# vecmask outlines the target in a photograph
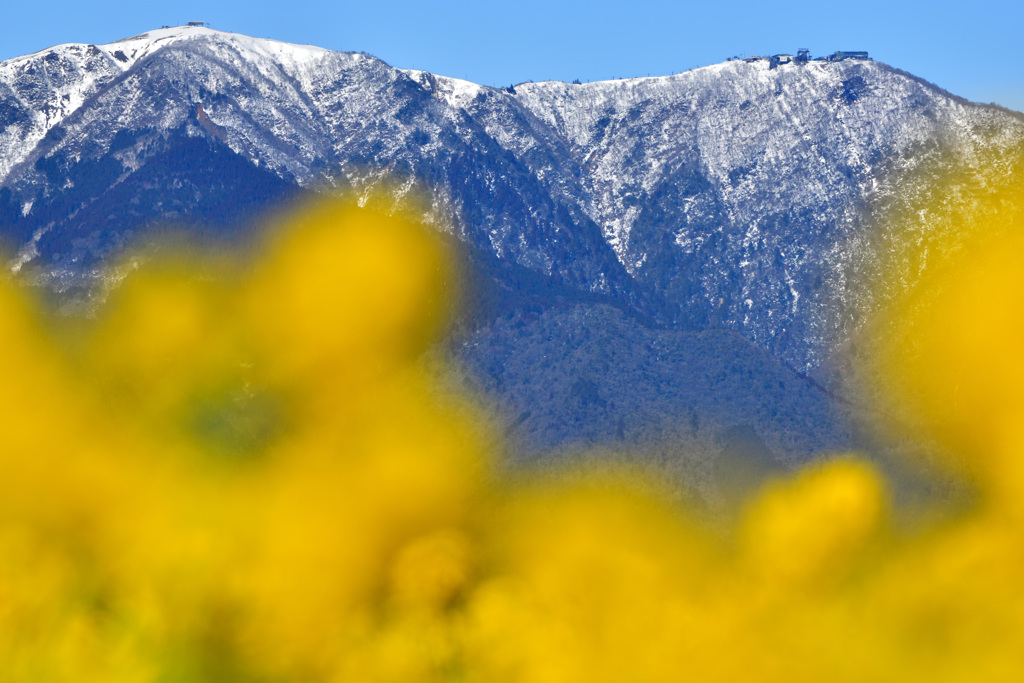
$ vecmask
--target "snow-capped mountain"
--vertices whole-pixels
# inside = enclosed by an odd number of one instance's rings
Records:
[[[205,232],[238,230],[245,220],[304,191],[361,190],[387,181],[396,193],[419,189],[432,198],[428,219],[448,228],[487,262],[525,268],[561,292],[600,299],[665,330],[729,329],[798,372],[813,372],[856,327],[864,301],[863,280],[884,255],[887,227],[878,221],[897,212],[910,216],[926,205],[930,181],[952,166],[965,170],[969,190],[1006,179],[1022,158],[1024,117],[995,107],[972,104],[881,62],[852,60],[771,66],[768,61],[730,61],[670,76],[575,84],[544,82],[497,89],[420,71],[397,69],[368,54],[338,52],[192,27],[160,29],[107,45],[62,45],[0,63],[0,230],[16,255],[10,266],[19,276],[59,291],[89,291],[109,261],[134,235],[171,220]],[[926,232],[933,217],[921,213],[919,229]]]

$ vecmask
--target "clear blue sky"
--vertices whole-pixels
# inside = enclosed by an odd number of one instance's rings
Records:
[[[806,46],[815,56],[838,50],[867,50],[876,58],[916,74],[968,99],[1001,104],[1024,112],[1024,0],[901,2],[897,0],[796,0],[771,3],[766,0],[706,0],[697,3],[638,0],[609,3],[568,0],[523,0],[517,4],[474,1],[414,2],[406,0],[279,2],[228,0],[169,2],[53,0],[49,2],[8,2],[0,26],[0,60],[64,42],[102,43],[189,20],[205,20],[220,29],[341,50],[367,51],[398,67],[423,69],[494,86],[529,80],[595,80],[638,75],[662,75],[725,60],[728,56],[791,52]]]

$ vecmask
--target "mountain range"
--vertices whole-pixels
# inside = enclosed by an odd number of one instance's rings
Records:
[[[1024,115],[994,106],[971,103],[885,63],[858,59],[787,64],[734,60],[668,76],[585,83],[542,82],[490,87],[420,71],[396,68],[369,54],[331,51],[194,27],[163,28],[107,45],[61,45],[0,63],[0,230],[16,278],[51,292],[66,313],[93,311],[108,285],[110,265],[131,241],[172,222],[202,237],[242,237],[265,216],[305,193],[389,191],[398,198],[412,191],[428,198],[425,218],[459,243],[471,291],[467,309],[449,344],[468,384],[499,406],[518,454],[672,443],[707,460],[723,449],[745,447],[784,464],[857,444],[847,409],[835,396],[828,369],[882,295],[872,283],[890,269],[894,244],[911,244],[957,228],[959,218],[980,210],[988,193],[1024,169]],[[909,265],[893,282],[906,287],[917,277]],[[939,179],[950,199],[935,201]]]

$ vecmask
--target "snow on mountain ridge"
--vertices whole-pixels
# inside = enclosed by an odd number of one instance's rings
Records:
[[[664,167],[685,132],[694,135],[696,148],[718,193],[732,206],[734,220],[749,221],[756,218],[739,207],[756,177],[736,185],[728,174],[754,156],[767,174],[792,173],[801,156],[816,156],[823,166],[818,177],[807,177],[808,191],[821,196],[833,175],[836,163],[843,163],[856,172],[867,173],[867,163],[859,157],[865,140],[857,138],[868,120],[871,128],[887,127],[879,137],[896,142],[899,150],[933,132],[922,128],[911,129],[909,139],[900,139],[899,123],[906,121],[901,103],[906,93],[899,92],[887,78],[885,97],[856,97],[855,103],[845,103],[833,97],[846,79],[861,77],[864,71],[875,80],[890,74],[876,63],[813,63],[770,71],[766,62],[744,63],[735,60],[668,77],[607,81],[576,85],[553,82],[520,85],[516,95],[531,110],[565,137],[579,162],[593,168],[594,218],[606,224],[606,236],[626,265],[642,261],[644,254],[629,255],[629,234],[637,213],[621,205],[625,185],[649,193],[664,175]],[[606,128],[628,117],[638,124],[651,123],[641,145],[625,147]],[[799,149],[810,127],[829,128],[830,149]],[[678,108],[680,116],[667,115],[657,122],[648,120],[669,108]],[[758,113],[752,102],[768,102],[770,109]]]
[[[848,298],[847,269],[866,248],[863,237],[878,202],[919,190],[903,182],[912,170],[938,163],[945,148],[959,164],[983,166],[1024,140],[1021,120],[965,102],[879,62],[810,63],[769,69],[766,62],[726,62],[675,75],[577,84],[551,82],[519,84],[514,92],[420,71],[397,69],[371,56],[293,45],[199,28],[157,30],[104,46],[67,46],[0,63],[0,185],[24,211],[22,233],[61,228],[81,239],[91,231],[120,235],[126,218],[114,212],[88,218],[76,207],[64,218],[40,218],[49,198],[73,195],[82,163],[108,164],[111,187],[127,182],[173,139],[204,139],[289,183],[310,188],[365,189],[390,176],[398,187],[430,192],[433,216],[472,245],[583,291],[621,297],[668,326],[730,326],[798,368],[815,368],[849,325],[830,313],[832,302]],[[187,206],[201,207],[203,188],[197,187]],[[72,196],[69,206],[87,205],[93,198]]]
[[[204,27],[181,26],[154,30],[107,44],[96,45],[73,43],[63,44],[0,62],[0,97],[5,96],[3,106],[27,113],[20,126],[7,125],[0,128],[0,182],[43,139],[48,131],[79,109],[84,102],[113,80],[158,51],[185,42],[209,42],[234,49],[249,62],[284,71],[289,77],[301,79],[312,63],[334,52],[320,47],[294,44],[219,31]]]
[[[152,30],[105,44],[69,43],[52,46],[39,51],[0,62],[0,67],[22,63],[45,57],[49,54],[95,48],[113,57],[119,52],[124,56],[115,58],[125,71],[137,61],[158,49],[180,41],[206,37],[225,40],[245,46],[252,51],[277,60],[298,63],[314,59],[333,51],[315,46],[296,44],[265,38],[260,38],[198,26],[175,26]]]
[[[487,87],[466,80],[434,74],[420,70],[404,69],[399,70],[421,85],[434,91],[444,98],[449,105],[459,108],[463,108],[484,91]]]

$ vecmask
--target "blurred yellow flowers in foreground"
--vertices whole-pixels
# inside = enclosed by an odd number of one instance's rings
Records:
[[[407,216],[324,199],[286,218],[262,256],[250,265],[173,257],[152,261],[130,276],[92,324],[76,335],[53,335],[17,290],[0,288],[0,637],[0,681],[707,681],[1024,680],[1024,308],[1024,240],[998,236],[894,308],[901,331],[880,354],[890,394],[910,405],[976,481],[982,502],[962,518],[911,538],[895,533],[887,517],[886,486],[872,466],[851,457],[832,459],[764,487],[729,534],[711,534],[653,485],[626,474],[501,478],[489,469],[491,444],[466,400],[440,394],[419,359],[444,322],[452,267],[441,248]]]

